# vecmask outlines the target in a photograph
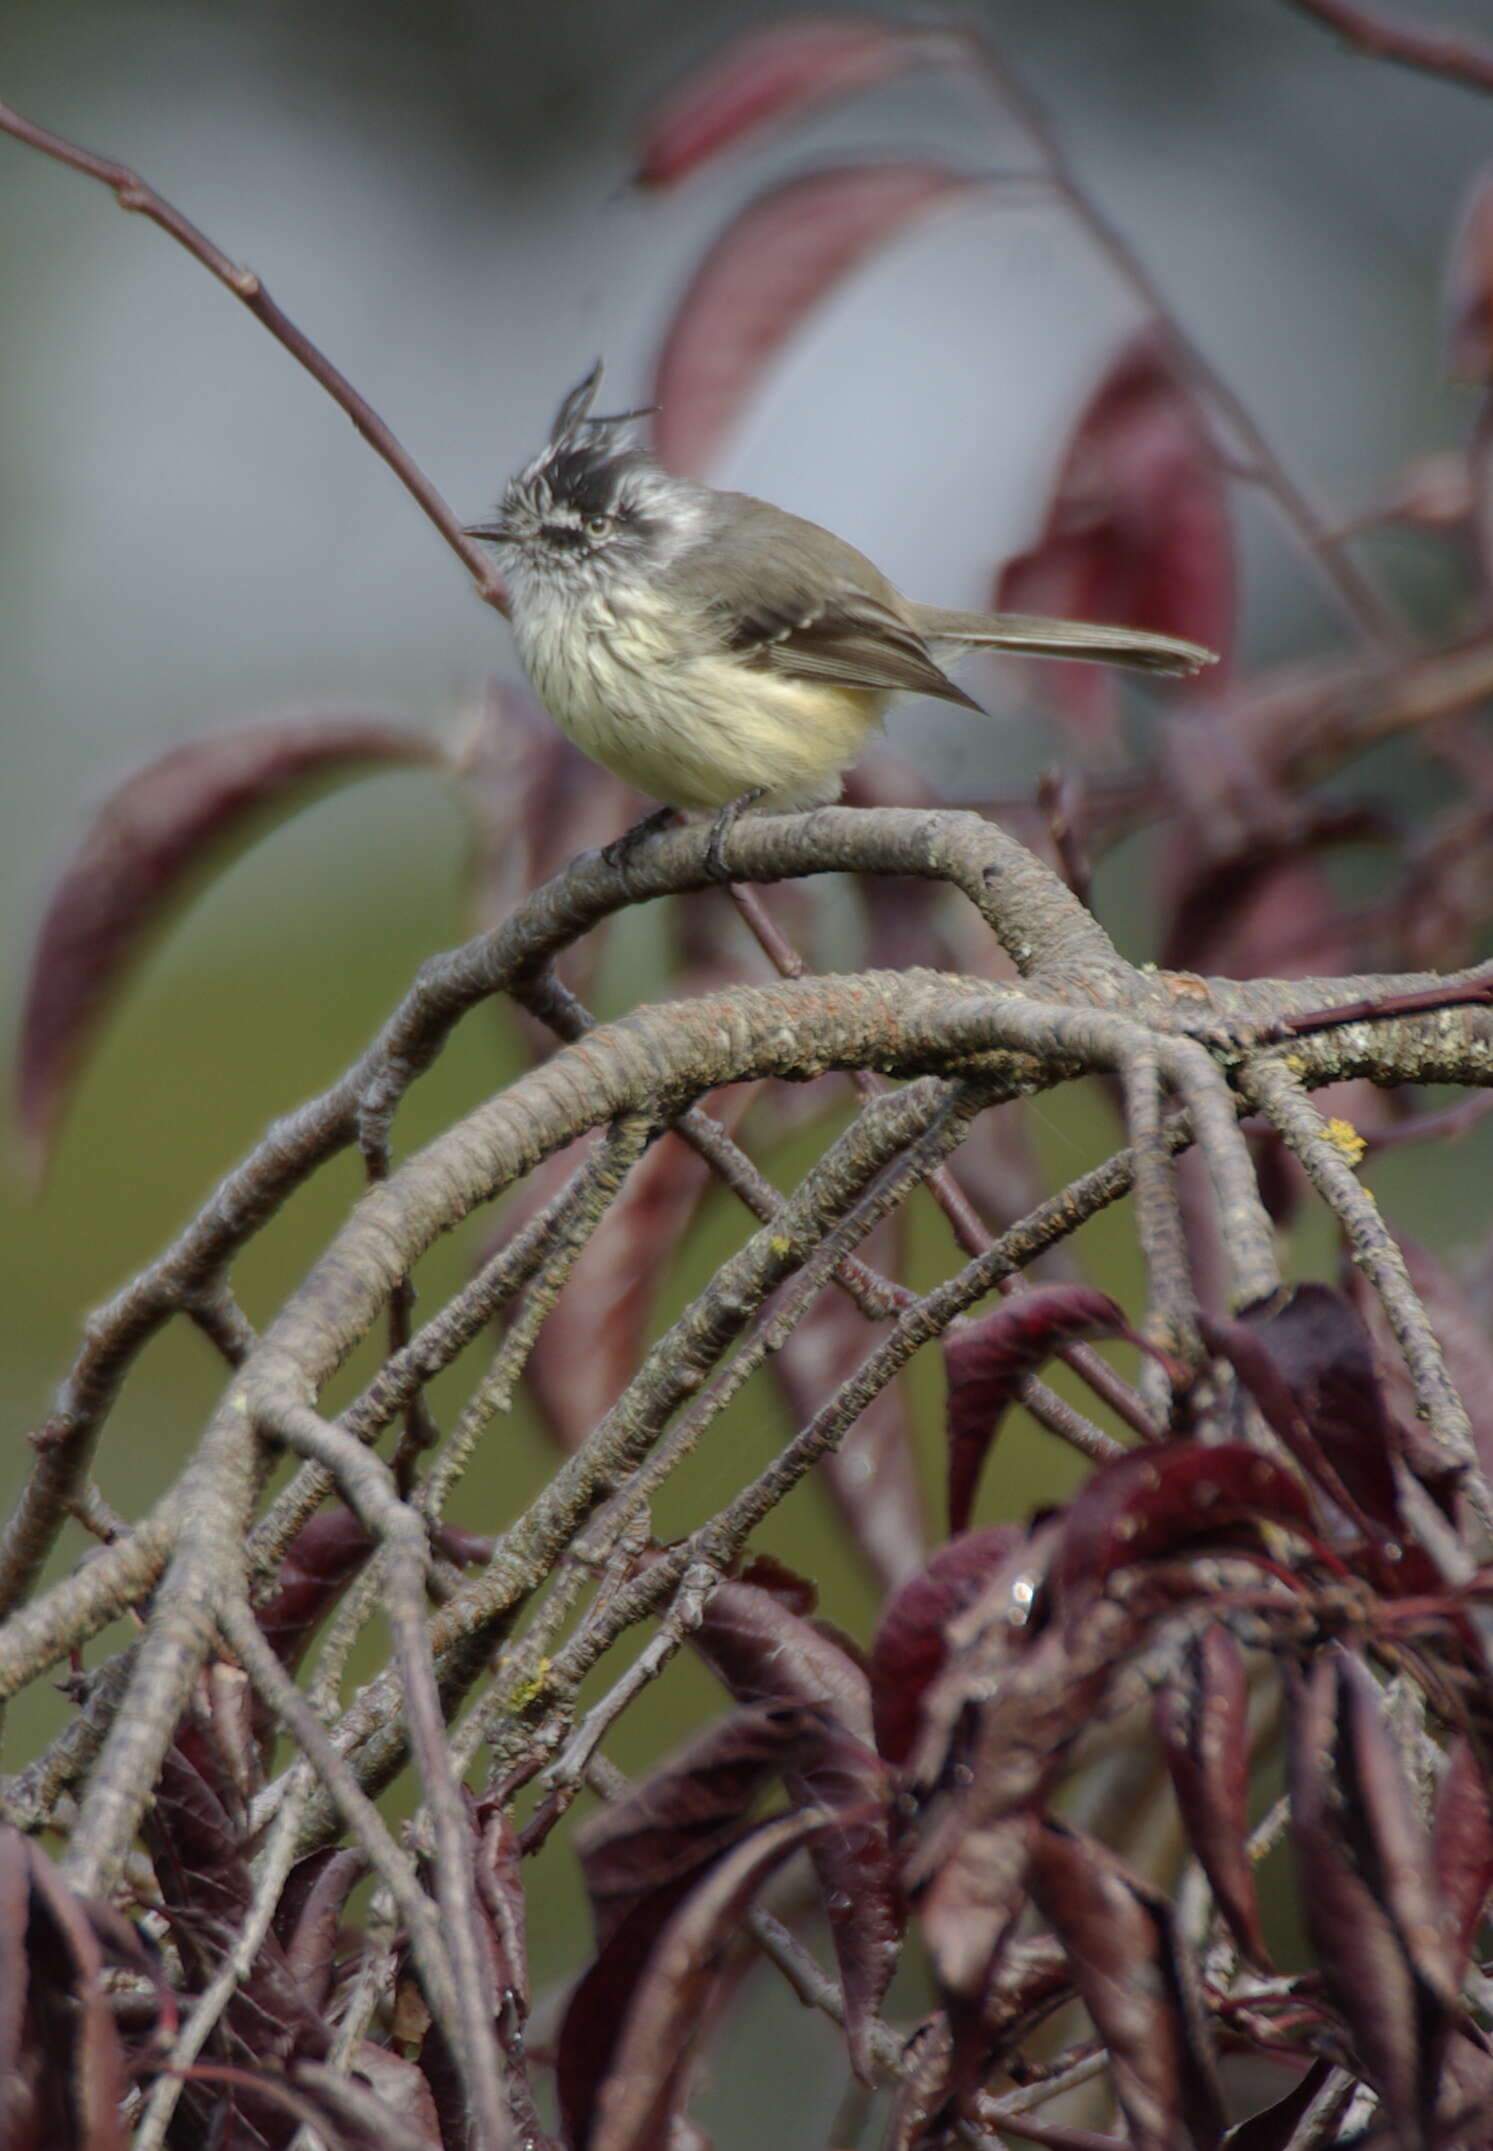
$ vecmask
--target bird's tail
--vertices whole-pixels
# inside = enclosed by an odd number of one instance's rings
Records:
[[[1026,615],[964,612],[922,605],[917,614],[917,629],[930,643],[960,646],[988,646],[1030,656],[1115,665],[1161,674],[1188,675],[1216,662],[1218,653],[1191,641],[1145,630]]]

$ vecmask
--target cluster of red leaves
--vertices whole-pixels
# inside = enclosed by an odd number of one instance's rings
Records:
[[[1073,1499],[1030,1524],[957,1531],[888,1601],[867,1651],[815,1616],[813,1587],[762,1558],[712,1595],[693,1643],[736,1705],[574,1836],[594,1913],[595,1954],[569,1997],[554,2050],[555,2097],[566,2151],[649,2151],[684,2117],[697,2055],[749,1962],[745,1915],[789,1859],[806,1852],[836,1963],[849,2062],[868,2082],[901,2051],[877,2015],[910,1928],[919,1934],[938,1994],[888,2141],[930,2151],[985,2086],[1024,2065],[1023,2043],[1065,2003],[1081,2002],[1106,2053],[1132,2145],[1221,2147],[1231,2118],[1225,2064],[1253,2053],[1279,2071],[1282,2095],[1247,2123],[1250,2151],[1285,2145],[1327,2065],[1345,2066],[1376,2092],[1397,2144],[1492,2143],[1493,2057],[1458,1997],[1493,1887],[1493,1692],[1476,1613],[1486,1585],[1453,1583],[1406,1517],[1412,1482],[1455,1527],[1458,1490],[1397,1421],[1365,1327],[1343,1293],[1311,1285],[1215,1330],[1211,1342],[1293,1461],[1267,1456],[1199,1386],[1169,1436],[1093,1473]],[[120,2099],[162,2065],[174,2029],[233,1948],[252,1902],[250,1803],[263,1786],[267,1736],[241,1673],[216,1664],[170,1752],[148,1825],[154,1946],[115,1912],[72,1898],[42,1855],[13,1832],[0,1841],[0,2082],[7,2083],[6,2146],[102,2151],[121,2143]],[[321,2068],[366,1940],[344,1917],[362,1855],[328,1848],[293,1868],[264,1941],[185,2084],[168,2140],[278,2149],[305,2118],[348,2151],[394,2143],[460,2151],[468,2126],[457,2071],[403,1959],[393,2005],[359,2048],[353,2095]],[[1262,1997],[1248,2006],[1169,1896],[1062,1813],[1062,1793],[1104,1726],[1148,1693],[1179,1827]],[[1118,1309],[1082,1287],[1050,1287],[1019,1296],[953,1334],[946,1348],[951,1489],[960,1507],[1022,1379],[1066,1338],[1130,1333]],[[472,1807],[469,1850],[489,1953],[495,2027],[532,2140],[547,2143],[530,2088],[523,1854],[538,1844],[490,1802]],[[1249,1855],[1252,1686],[1282,1699],[1296,1891],[1315,1964],[1277,1970]],[[292,1667],[369,1549],[360,1526],[333,1510],[304,1527],[259,1618],[283,1663]],[[1450,1736],[1428,1814],[1408,1781],[1376,1668],[1421,1680]]]

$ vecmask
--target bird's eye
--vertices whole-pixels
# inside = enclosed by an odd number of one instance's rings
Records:
[[[584,526],[586,535],[593,540],[600,540],[610,536],[614,528],[614,520],[612,516],[598,513],[588,517]]]

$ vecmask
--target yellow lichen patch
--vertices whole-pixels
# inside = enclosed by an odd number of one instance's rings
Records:
[[[1362,1161],[1367,1149],[1367,1142],[1352,1123],[1342,1117],[1333,1117],[1327,1121],[1324,1132],[1327,1139],[1351,1165],[1356,1166]]]

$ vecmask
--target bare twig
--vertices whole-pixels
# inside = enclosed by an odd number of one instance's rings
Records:
[[[1287,4],[1325,24],[1361,53],[1446,79],[1485,93],[1493,92],[1493,47],[1471,34],[1407,26],[1349,0],[1287,0]]]

